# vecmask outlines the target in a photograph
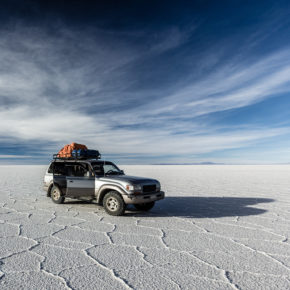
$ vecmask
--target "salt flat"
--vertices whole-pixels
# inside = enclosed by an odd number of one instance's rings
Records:
[[[290,289],[290,244],[289,240],[290,228],[290,166],[220,166],[120,166],[127,174],[150,177],[159,179],[167,196],[165,200],[158,202],[150,213],[137,212],[130,208],[123,217],[108,216],[101,207],[93,203],[71,200],[62,205],[56,205],[47,197],[42,189],[42,181],[45,166],[0,166],[0,289],[181,289]]]

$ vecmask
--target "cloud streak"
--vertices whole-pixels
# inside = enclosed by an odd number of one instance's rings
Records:
[[[290,48],[284,48],[262,57],[249,64],[234,56],[227,62],[217,67],[208,67],[201,76],[187,74],[186,83],[179,79],[175,82],[163,82],[164,72],[167,68],[168,54],[176,54],[176,50],[186,45],[195,30],[194,26],[183,32],[176,28],[164,31],[162,35],[154,35],[150,38],[143,32],[136,31],[128,37],[125,33],[116,34],[109,31],[97,29],[85,32],[77,30],[71,30],[64,27],[55,33],[51,33],[42,28],[18,27],[13,30],[0,30],[0,139],[3,144],[16,143],[27,144],[35,142],[41,142],[43,152],[55,151],[65,143],[75,141],[86,143],[91,147],[96,147],[107,154],[145,154],[156,157],[163,155],[186,155],[190,157],[214,151],[254,146],[266,139],[289,135],[290,128],[286,126],[273,128],[262,127],[238,128],[231,126],[212,125],[211,115],[218,112],[246,107],[290,91]],[[196,59],[194,53],[187,52],[187,58]],[[168,71],[168,78],[174,78],[175,71]],[[11,156],[16,154],[2,154],[0,157]],[[152,84],[144,86],[142,82]]]

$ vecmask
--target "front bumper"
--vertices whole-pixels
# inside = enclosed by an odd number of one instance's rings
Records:
[[[142,204],[160,200],[165,198],[165,193],[162,191],[159,192],[147,194],[133,195],[134,194],[126,195],[122,195],[123,198],[125,203],[128,204]]]

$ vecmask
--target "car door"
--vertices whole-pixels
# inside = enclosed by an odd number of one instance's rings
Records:
[[[69,197],[73,197],[78,198],[76,197],[94,196],[95,192],[95,178],[90,172],[88,164],[84,163],[74,163],[67,165],[67,171],[68,173],[66,178],[67,180],[67,190],[66,195]]]
[[[66,179],[66,170],[65,163],[63,162],[53,162],[48,170],[48,174],[52,174],[51,175],[49,179],[50,181],[52,176],[52,178],[53,184],[55,184],[60,188],[63,193],[66,193],[67,182]]]

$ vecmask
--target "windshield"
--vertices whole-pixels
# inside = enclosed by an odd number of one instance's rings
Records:
[[[97,163],[92,163],[93,171],[94,169],[95,174],[99,176],[110,175],[118,175],[123,174],[121,170],[114,164],[110,162],[95,162]]]

